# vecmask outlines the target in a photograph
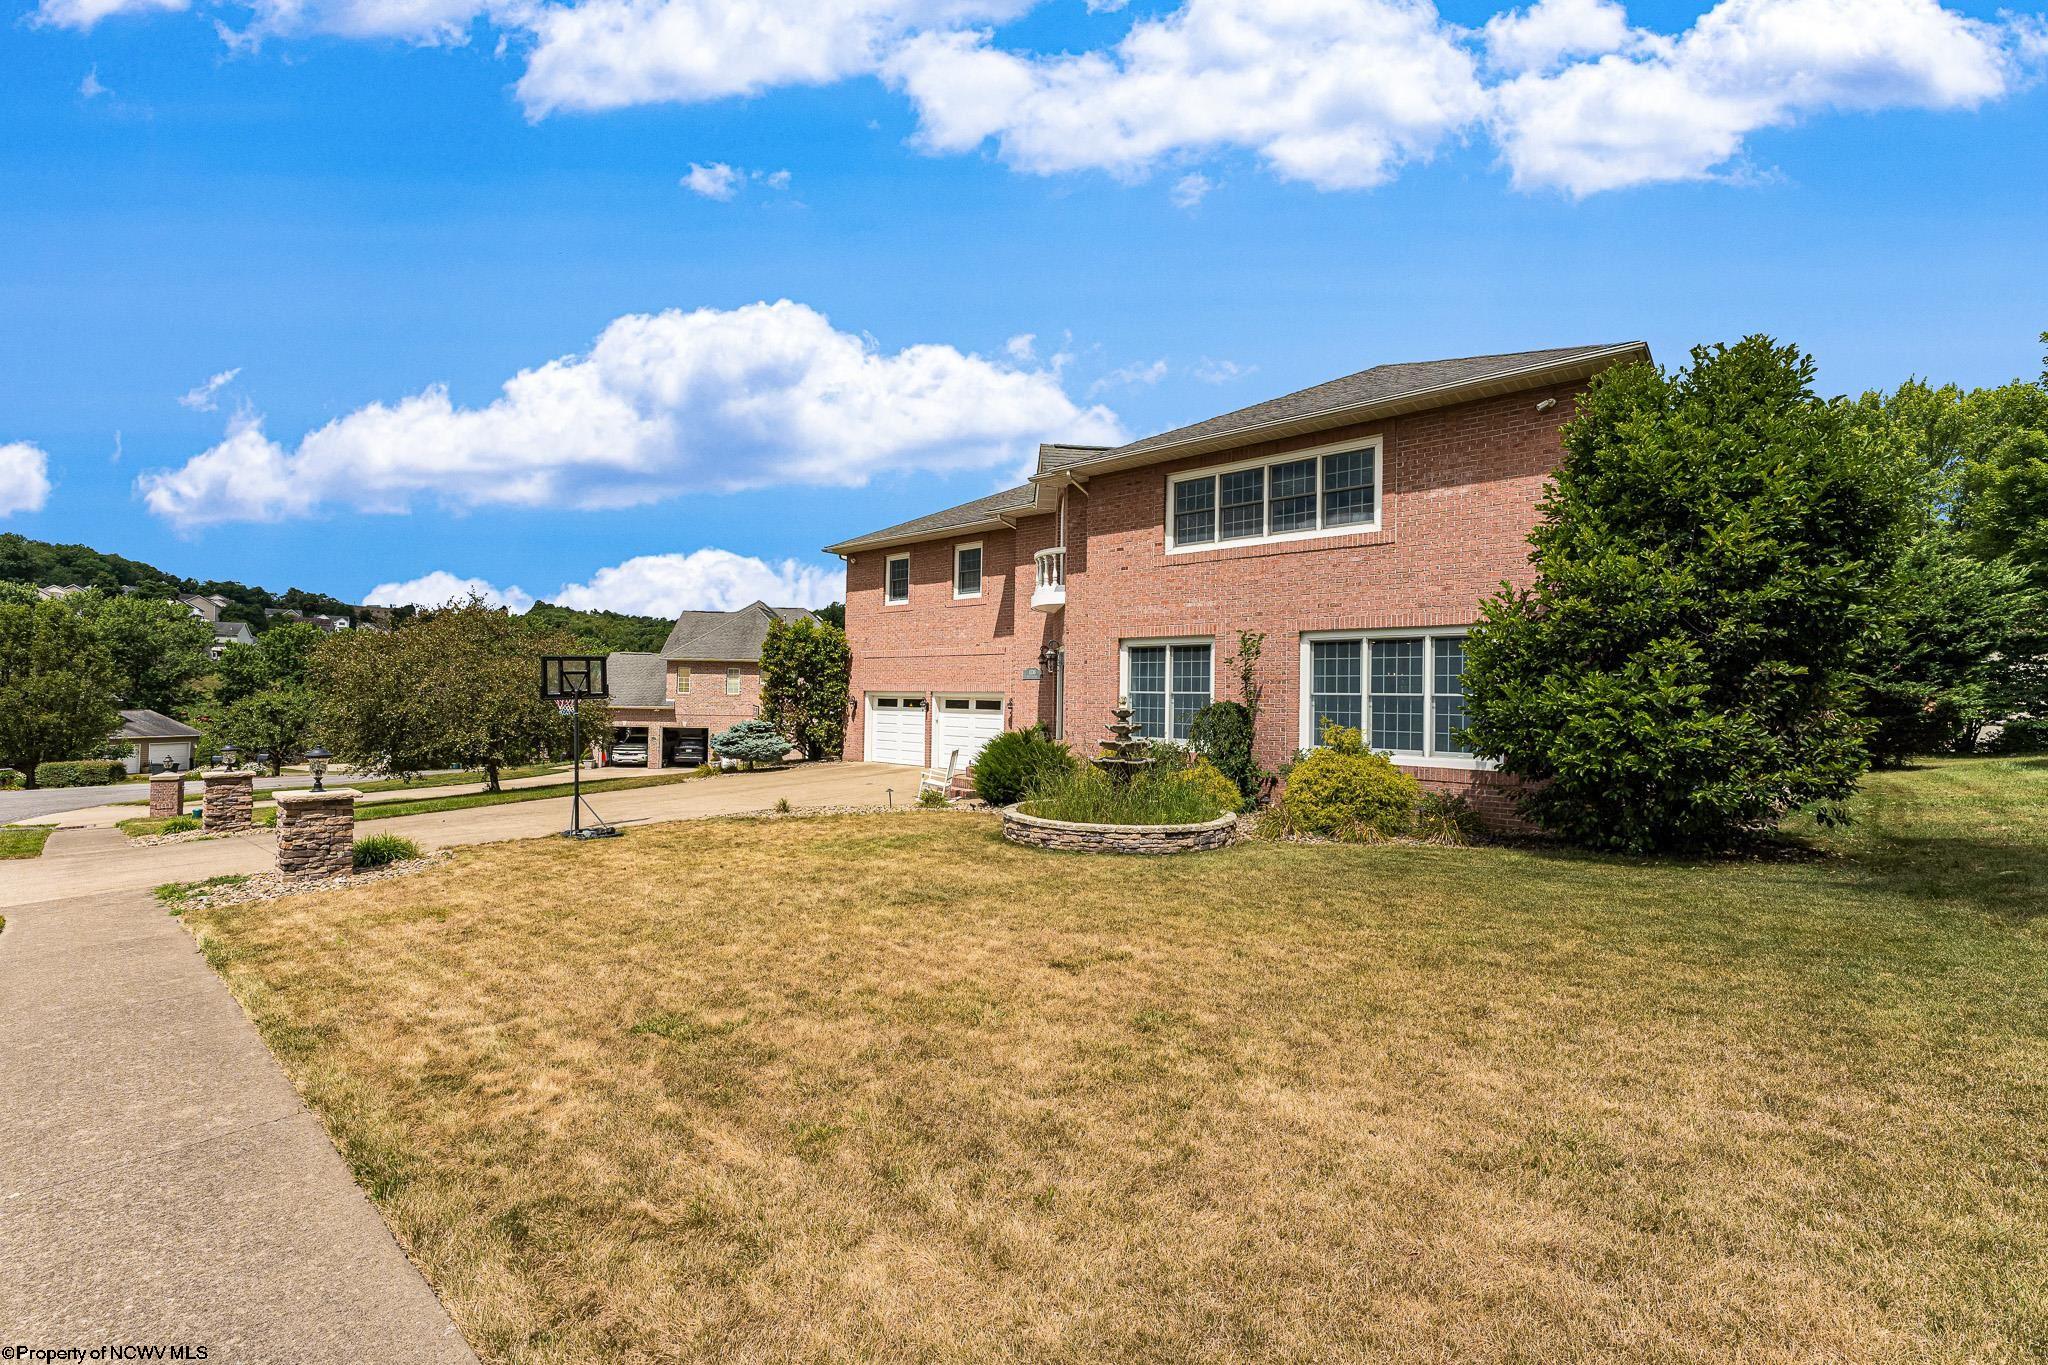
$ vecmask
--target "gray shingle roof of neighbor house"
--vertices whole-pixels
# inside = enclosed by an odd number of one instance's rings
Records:
[[[680,614],[659,656],[665,660],[698,660],[718,662],[758,662],[770,626],[775,620],[794,621],[814,618],[810,610],[798,607],[771,607],[759,600],[732,612],[686,611]]]
[[[614,652],[608,656],[607,680],[610,691],[610,703],[615,706],[642,707],[659,707],[667,705],[666,661],[660,653]]]
[[[200,737],[199,731],[159,712],[143,709],[119,711],[123,723],[114,737],[121,740],[196,739]]]
[[[830,554],[912,541],[942,532],[998,524],[1004,513],[1049,510],[1040,487],[1096,473],[1422,410],[1553,383],[1580,380],[1615,362],[1649,359],[1648,347],[1639,340],[1378,366],[1198,422],[1114,447],[1042,444],[1033,482],[825,547]]]

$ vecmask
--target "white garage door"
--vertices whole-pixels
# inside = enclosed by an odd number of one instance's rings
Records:
[[[868,694],[865,757],[869,761],[922,767],[924,763],[926,718],[925,699],[919,696]]]
[[[957,749],[960,755],[958,766],[962,771],[971,765],[983,746],[1003,731],[1004,725],[1003,700],[994,698],[943,697],[938,699],[932,766],[938,768],[946,766],[950,754]]]

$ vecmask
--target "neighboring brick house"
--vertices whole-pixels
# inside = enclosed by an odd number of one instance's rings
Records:
[[[1590,376],[1614,364],[1648,359],[1647,347],[1636,342],[1383,366],[1116,448],[1046,445],[1026,485],[827,547],[847,562],[846,626],[854,656],[846,757],[938,767],[973,755],[993,732],[1040,723],[1090,754],[1119,697],[1128,697],[1147,735],[1184,738],[1192,714],[1214,698],[1243,699],[1228,664],[1241,629],[1264,632],[1257,758],[1270,767],[1315,742],[1324,718],[1352,725],[1431,787],[1467,793],[1493,814],[1507,807],[1486,763],[1460,751],[1462,637],[1489,593],[1533,579],[1526,541],[1545,482],[1561,456],[1560,431]]]
[[[760,655],[772,622],[817,619],[806,608],[772,607],[757,601],[734,612],[686,611],[679,616],[660,653],[612,653],[607,660],[615,743],[645,743],[650,767],[694,766],[707,760],[709,738],[739,721],[758,716],[761,702]]]

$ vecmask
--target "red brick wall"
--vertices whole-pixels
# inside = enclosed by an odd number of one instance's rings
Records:
[[[674,723],[688,727],[706,727],[715,735],[738,721],[758,717],[761,700],[761,682],[758,664],[693,661],[669,661],[668,666],[668,691],[674,699]],[[727,695],[726,688],[726,670],[737,667],[741,673],[739,695]],[[691,670],[690,691],[681,693],[677,686],[677,669],[684,664]]]
[[[1051,708],[1052,685],[1020,682],[1042,644],[1063,637],[1067,651],[1065,718],[1068,741],[1087,752],[1118,697],[1121,640],[1152,637],[1214,637],[1218,697],[1238,695],[1225,664],[1240,629],[1265,631],[1258,758],[1275,766],[1299,747],[1300,636],[1312,631],[1466,625],[1503,580],[1525,585],[1533,578],[1526,541],[1546,479],[1562,452],[1557,429],[1572,415],[1577,385],[1563,385],[1096,477],[1067,499],[1067,606],[1042,618],[1027,609],[1034,573],[1030,551],[1055,542],[1054,517],[1026,520],[1020,533],[984,536],[992,592],[998,565],[1008,565],[1003,597],[971,609],[955,608],[950,599],[951,540],[912,546],[912,601],[902,608],[881,603],[885,551],[860,552],[848,566],[847,624],[854,651],[855,712],[846,753],[858,758],[860,692],[877,689],[1002,691],[1013,698],[1010,725],[1030,724]],[[1380,531],[1171,555],[1165,554],[1165,491],[1171,474],[1377,434],[1384,439]],[[1498,782],[1453,767],[1417,770],[1428,786],[1466,791],[1485,807],[1506,807]],[[1545,397],[1559,400],[1547,413],[1536,409]]]
[[[1007,700],[1006,728],[1022,728],[1050,715],[1054,686],[1049,674],[1037,682],[1024,679],[1024,670],[1040,666],[1040,650],[1059,639],[1059,613],[1037,613],[1029,607],[1036,580],[1035,553],[1058,542],[1058,516],[1046,514],[1021,519],[1017,530],[978,532],[891,549],[856,552],[847,564],[847,629],[854,657],[849,690],[851,703],[844,753],[849,760],[863,757],[864,696],[869,692],[1002,694]],[[983,548],[983,583],[980,597],[956,601],[953,595],[954,547],[979,541]],[[887,558],[910,553],[911,584],[908,604],[884,603],[883,580]]]

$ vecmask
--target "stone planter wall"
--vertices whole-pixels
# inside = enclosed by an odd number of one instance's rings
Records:
[[[180,773],[160,773],[151,776],[149,782],[150,801],[149,806],[151,819],[161,819],[183,814],[184,792],[184,775]]]
[[[276,797],[277,819],[277,860],[279,872],[288,877],[330,877],[351,872],[355,822],[354,805],[359,793],[348,788],[321,792],[303,791],[279,792]]]
[[[1002,809],[1003,838],[1017,844],[1046,849],[1144,855],[1166,855],[1226,847],[1236,839],[1238,816],[1229,813],[1207,823],[1159,826],[1101,825],[1049,820],[1024,814],[1015,805]]]
[[[225,833],[248,829],[253,826],[253,773],[245,770],[213,770],[202,774],[202,825],[207,832]]]

